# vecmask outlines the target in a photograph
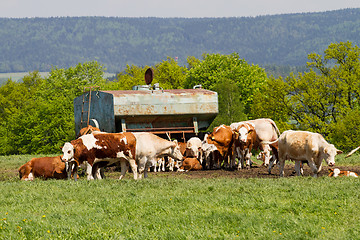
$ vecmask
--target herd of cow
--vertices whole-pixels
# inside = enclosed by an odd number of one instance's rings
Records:
[[[154,171],[165,171],[165,165],[171,171],[175,170],[180,171],[227,168],[239,170],[245,168],[251,168],[252,163],[251,159],[252,151],[259,149],[260,153],[256,158],[262,160],[264,166],[268,168],[269,174],[275,163],[279,166],[280,176],[284,176],[284,170],[285,160],[295,160],[295,170],[297,175],[302,175],[303,171],[302,166],[305,162],[309,166],[315,178],[320,171],[323,159],[331,168],[335,163],[335,155],[342,153],[333,144],[329,144],[320,134],[306,131],[296,131],[290,130],[280,133],[274,121],[267,118],[262,118],[215,127],[211,133],[205,135],[203,141],[197,137],[190,138],[187,142],[170,141],[148,132],[134,133],[129,132],[115,133],[105,133],[90,125],[80,131],[81,136],[74,140],[63,145],[61,156],[51,157],[33,158],[19,168],[20,180],[32,180],[36,177],[69,179],[73,177],[76,181],[79,165],[86,169],[88,179],[100,179],[104,177],[102,169],[107,166],[114,165],[120,166],[121,170],[120,180],[124,177],[127,171],[131,170],[135,179],[146,178],[150,168],[154,168]],[[330,176],[348,175],[357,177],[357,173],[341,171],[337,168],[331,170]]]

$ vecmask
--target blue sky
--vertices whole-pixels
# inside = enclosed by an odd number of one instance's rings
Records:
[[[350,8],[360,8],[360,0],[0,0],[0,17],[22,18],[25,17],[49,17],[72,16],[105,16],[128,17],[241,17],[250,16],[269,15],[289,13],[317,12]]]

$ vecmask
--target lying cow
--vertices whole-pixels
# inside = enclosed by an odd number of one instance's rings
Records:
[[[60,179],[65,179],[68,177],[66,169],[66,164],[61,161],[61,156],[57,156],[53,157],[47,157],[33,158],[19,168],[19,173],[20,179],[26,181],[30,180],[34,180],[34,178],[42,178],[47,179],[51,178]],[[76,172],[74,176],[76,179]]]
[[[82,136],[77,139],[70,142],[66,142],[62,148],[63,154],[62,160],[66,162],[76,161],[80,164],[87,161],[90,166],[92,166],[92,177],[97,178],[101,178],[101,175],[96,174],[98,169],[105,166],[120,162],[121,166],[121,174],[120,179],[124,177],[127,169],[126,163],[129,163],[134,175],[134,179],[138,178],[137,164],[135,160],[136,144],[135,136],[131,133],[126,132],[124,133],[112,133],[94,132],[91,134],[87,134]]]
[[[329,169],[329,175],[327,176],[332,177],[345,176],[354,177],[358,177],[358,174],[354,172],[346,170],[341,170],[337,168],[333,168],[335,169]]]
[[[187,171],[202,170],[202,166],[196,157],[186,157],[183,161],[181,167],[177,170],[180,172]]]
[[[278,155],[280,175],[281,177],[284,176],[284,170],[285,160],[291,160],[295,161],[295,170],[298,176],[302,175],[301,174],[300,163],[306,160],[313,173],[313,177],[317,177],[317,175],[321,170],[322,160],[325,160],[329,166],[334,166],[335,162],[335,156],[343,152],[337,149],[333,144],[329,144],[320,134],[306,131],[295,131],[289,130],[282,133],[277,141],[278,141]]]

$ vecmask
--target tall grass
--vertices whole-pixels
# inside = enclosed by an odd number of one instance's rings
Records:
[[[360,235],[360,224],[358,218],[360,211],[359,179],[354,178],[302,177],[258,179],[232,179],[228,178],[206,179],[157,178],[150,174],[149,178],[138,181],[127,178],[121,181],[112,179],[89,181],[82,178],[78,182],[58,180],[23,182],[15,178],[0,182],[0,239],[357,239]],[[6,158],[0,156],[0,168],[13,166],[15,161],[22,165],[27,157],[11,156]]]

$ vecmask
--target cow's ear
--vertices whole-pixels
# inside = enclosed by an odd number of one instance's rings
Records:
[[[337,154],[342,154],[343,152],[344,151],[338,150],[337,149]]]
[[[176,139],[172,141],[174,142],[172,143],[176,143],[174,144],[178,145],[178,141]]]
[[[239,137],[239,132],[237,130],[233,130],[233,135],[235,139],[238,139]]]

